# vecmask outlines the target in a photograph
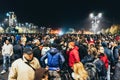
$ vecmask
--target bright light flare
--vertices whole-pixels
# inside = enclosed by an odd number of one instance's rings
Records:
[[[60,36],[64,34],[63,31],[60,31],[59,34]]]
[[[102,17],[102,13],[99,13],[98,16],[100,19]]]
[[[92,12],[90,15],[90,18],[93,18],[94,16],[94,14]]]

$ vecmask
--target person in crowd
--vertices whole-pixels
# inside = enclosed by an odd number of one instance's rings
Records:
[[[108,59],[104,52],[104,48],[102,46],[98,46],[98,54],[97,52],[98,57],[103,63],[105,67],[104,71],[106,71],[104,75],[103,74],[105,80],[107,77],[108,66],[109,62],[108,64]]]
[[[48,68],[50,77],[49,76],[50,80],[61,80],[61,78],[60,73],[59,73],[65,60],[61,53],[56,47],[57,44],[52,44],[51,48],[50,49],[46,54],[42,56],[41,60],[42,66]],[[47,64],[45,64],[45,59],[47,59]]]
[[[33,51],[34,55],[33,53],[34,57],[36,57],[39,61],[40,62],[41,55],[41,51],[39,47],[40,45],[40,41],[37,39],[36,38],[33,42],[34,46],[33,47]]]
[[[22,58],[23,48],[23,47],[20,40],[19,40],[17,44],[13,46],[14,57],[14,61],[15,60],[19,58]]]
[[[21,40],[21,37],[18,33],[15,37],[16,41],[16,43],[19,43],[17,42]]]
[[[108,59],[104,52],[104,48],[101,46],[99,46],[98,49],[98,56],[100,59],[101,60],[104,62],[106,69],[108,69]]]
[[[49,44],[48,43],[44,43],[46,44],[43,44],[43,49],[42,47],[41,54],[42,56],[45,55],[48,50],[50,50]]]
[[[70,74],[73,72],[73,65],[76,63],[80,62],[80,59],[78,49],[79,49],[75,44],[74,42],[70,42],[69,41],[68,46],[66,53],[68,57],[68,69]],[[71,76],[72,75],[70,75],[70,76]]]
[[[16,44],[15,36],[13,35],[10,37],[11,41],[10,41],[13,46]]]
[[[10,44],[9,40],[6,40],[2,48],[2,52],[3,60],[3,69],[0,74],[2,74],[6,73],[6,71],[10,69],[11,63],[11,57],[13,54],[13,46],[14,45]],[[7,62],[8,62],[8,63],[7,64]],[[7,65],[8,65],[8,66],[7,67]]]
[[[105,53],[108,59],[109,63],[107,73],[107,79],[110,80],[110,73],[111,65],[115,64],[114,63],[114,59],[112,51],[108,48],[107,42],[102,42],[102,45],[104,49],[104,53]]]
[[[78,49],[78,47],[74,45],[76,44],[74,42],[70,42],[69,41],[68,46],[67,52],[66,52],[69,57],[69,61],[68,59],[69,63],[69,67],[72,68],[74,64],[74,63],[79,62],[80,62],[79,54]]]
[[[35,73],[37,73],[35,75],[35,79],[33,80],[48,80],[48,73],[49,75],[48,69],[44,68],[41,68],[37,69]]]
[[[119,58],[117,64],[115,66],[115,70],[113,78],[113,80],[120,80],[120,48],[118,52],[119,54]]]
[[[12,63],[11,69],[8,77],[8,80],[34,80],[35,76],[35,70],[40,68],[40,65],[38,59],[34,57],[33,56],[32,48],[28,46],[23,49],[23,54],[22,58],[20,58],[16,60]]]
[[[83,65],[81,62],[77,62],[79,63],[75,63],[73,66],[73,71],[72,76],[74,79],[75,80],[88,80],[89,77],[88,74]]]
[[[24,47],[26,44],[27,39],[25,35],[23,33],[23,36],[21,38],[21,43]]]
[[[93,62],[95,58],[94,55],[95,54],[97,54],[97,51],[95,47],[94,47],[90,49],[88,49],[88,55],[87,55],[80,61],[84,64],[88,62]]]

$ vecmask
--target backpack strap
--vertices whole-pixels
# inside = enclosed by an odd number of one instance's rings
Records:
[[[28,62],[23,62],[26,64],[31,67],[35,72],[37,70],[31,66]],[[22,58],[22,60],[23,60],[23,59]]]
[[[93,63],[95,64],[99,59],[100,58],[98,58],[94,60]]]

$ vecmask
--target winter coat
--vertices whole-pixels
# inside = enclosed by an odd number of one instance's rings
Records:
[[[79,49],[78,52],[79,50],[79,55],[81,60],[86,56],[88,55],[87,47],[84,45],[80,44],[79,46],[78,44]]]
[[[90,55],[88,55],[84,57],[84,58],[80,61],[84,64],[88,62],[93,62],[94,61],[94,57]]]
[[[34,79],[35,75],[34,77],[35,73],[34,70],[28,65],[24,62],[28,62],[27,61],[24,57],[19,59],[18,59],[12,63],[11,69],[8,77],[8,80],[34,80]],[[40,67],[40,65],[37,59],[34,57],[33,59],[29,64],[35,69],[41,68]]]
[[[118,48],[116,45],[113,49],[113,52],[114,62],[117,63],[119,57]]]
[[[105,65],[106,69],[108,69],[108,59],[106,55],[102,53],[97,57],[99,57],[102,62],[103,60],[103,62]]]
[[[34,46],[33,49],[33,53],[34,57],[36,57],[39,61],[41,57],[41,51],[38,46]]]
[[[120,62],[119,60],[115,67],[115,71],[114,78],[113,80],[120,80]]]
[[[74,48],[69,51],[67,51],[68,57],[69,55],[68,62],[69,66],[72,67],[73,67],[74,63],[79,62],[80,62],[80,59],[78,49],[79,49],[76,45]]]
[[[65,60],[61,53],[55,48],[51,48],[45,55],[41,57],[41,62],[43,67],[46,67],[45,60],[46,58],[47,60],[47,64],[49,68],[49,70],[56,70],[61,68],[63,63],[65,62]]]
[[[107,56],[109,61],[109,63],[113,63],[114,59],[113,54],[110,49],[109,49],[106,47],[104,47],[104,52]]]
[[[103,61],[102,61],[98,58],[94,60],[97,60],[95,61],[94,62],[94,63],[96,66],[98,77],[99,79],[97,80],[105,80],[105,78],[107,75],[107,71]]]

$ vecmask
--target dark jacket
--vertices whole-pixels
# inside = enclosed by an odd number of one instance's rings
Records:
[[[85,45],[80,44],[79,46],[78,44],[79,49],[78,52],[79,50],[79,55],[81,60],[86,56],[88,55],[87,48]]]
[[[114,62],[117,63],[119,57],[118,48],[116,45],[113,49],[113,52]]]
[[[109,49],[106,47],[104,47],[104,52],[107,56],[109,61],[109,63],[113,63],[114,59],[113,54],[110,49]]]
[[[107,80],[105,78],[107,75],[107,71],[104,64],[100,59],[96,59],[96,61],[94,61],[94,63],[96,66],[98,74],[98,78],[100,78],[97,80]]]
[[[114,78],[113,80],[120,80],[120,62],[119,60],[115,67],[115,71]]]
[[[41,57],[41,51],[38,46],[34,46],[33,49],[33,53],[34,57],[36,57],[39,61]]]
[[[23,50],[23,46],[20,44],[16,44],[16,46],[15,44],[13,48],[14,54],[14,59],[17,59],[22,57]]]
[[[80,61],[84,64],[88,62],[93,62],[94,61],[94,57],[92,55],[88,55],[84,57],[84,58]]]

